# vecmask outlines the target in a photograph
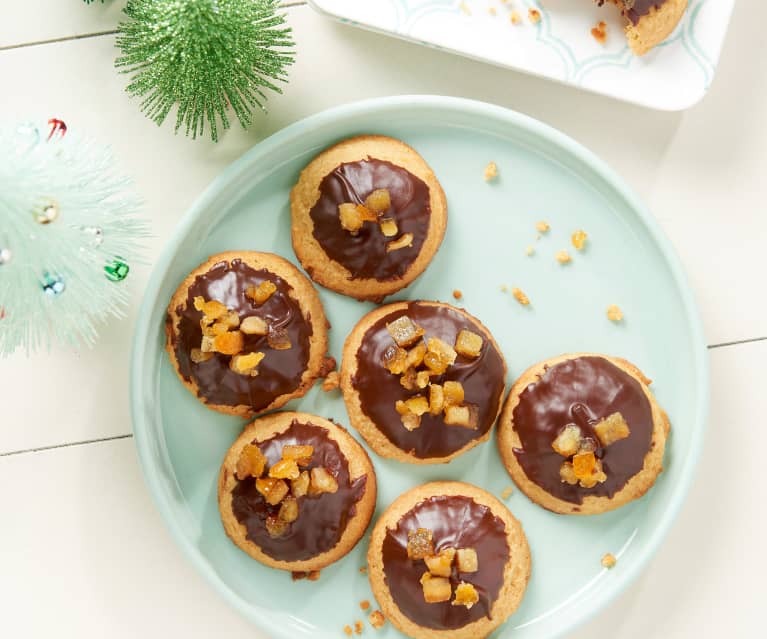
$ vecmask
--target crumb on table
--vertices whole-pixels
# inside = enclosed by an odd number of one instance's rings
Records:
[[[571,262],[571,258],[569,254],[566,250],[560,250],[555,256],[558,263],[563,264]]]
[[[494,161],[490,161],[486,166],[484,170],[484,177],[485,181],[490,181],[494,179],[498,176],[498,169],[497,165]]]
[[[545,221],[538,221],[535,226],[537,230],[541,233],[547,233],[550,229],[550,225]]]
[[[534,246],[532,245],[528,245],[526,248],[525,253],[527,256],[531,256],[534,254],[535,250]]]
[[[347,636],[351,636],[353,633],[352,627],[348,624],[343,627],[343,631]]]
[[[501,494],[501,495],[504,500],[509,498],[514,491],[514,490],[513,486],[509,486],[503,490]]]
[[[321,571],[319,570],[313,570],[315,571],[310,571],[307,576],[308,581],[318,581],[321,575]]]
[[[614,555],[610,553],[606,553],[601,560],[601,565],[606,568],[611,569],[616,565],[617,561]]]
[[[366,575],[367,573],[367,566],[363,566],[359,568],[359,573],[362,575]]]
[[[504,284],[500,286],[500,290],[503,294],[504,293],[508,292],[508,286]]]
[[[541,14],[537,9],[533,8],[528,8],[528,17],[531,23],[535,24],[541,21]]]
[[[513,10],[510,15],[510,20],[513,25],[517,25],[521,23],[522,19],[520,14],[517,10]]]
[[[457,289],[455,289],[452,294],[454,298],[454,299],[458,300],[462,299],[463,295],[461,290]]]
[[[362,634],[364,627],[363,622],[358,620],[354,622],[354,632],[358,635]]]
[[[610,321],[617,322],[622,321],[623,317],[623,311],[615,304],[611,304],[607,309],[607,317]]]
[[[370,607],[370,602],[367,600],[362,600],[359,605],[362,610],[368,610]]]

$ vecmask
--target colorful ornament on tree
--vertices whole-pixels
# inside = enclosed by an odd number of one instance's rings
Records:
[[[88,140],[74,137],[63,121],[53,118],[47,124],[26,123],[13,127],[0,127],[0,156],[6,160],[0,164],[0,356],[6,356],[21,347],[29,353],[54,342],[70,345],[91,344],[96,340],[96,324],[111,317],[120,317],[129,297],[123,281],[138,258],[141,239],[147,235],[145,223],[137,217],[138,201],[128,190],[128,180],[114,173],[110,152]]]
[[[176,107],[176,132],[182,127],[193,139],[204,133],[206,122],[212,139],[217,141],[220,128],[230,128],[230,109],[244,128],[251,124],[255,109],[264,109],[267,90],[282,93],[277,83],[287,81],[286,69],[294,60],[293,41],[283,15],[277,12],[277,0],[128,0],[125,12],[129,19],[120,25],[117,42],[122,54],[116,61],[116,66],[132,76],[127,93],[143,98],[140,107],[159,126]]]

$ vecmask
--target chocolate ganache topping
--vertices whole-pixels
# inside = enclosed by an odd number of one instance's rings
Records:
[[[465,496],[435,496],[422,501],[401,518],[396,528],[387,530],[382,547],[383,565],[386,583],[394,601],[406,616],[419,625],[438,630],[454,630],[485,617],[491,617],[492,606],[497,598],[504,581],[504,570],[510,556],[504,522],[493,514],[490,509]],[[425,601],[420,580],[426,569],[424,562],[411,560],[407,555],[408,532],[423,527],[432,531],[435,554],[447,548],[475,548],[478,559],[478,572],[461,574],[454,564],[450,579],[453,590],[462,581],[473,584],[479,596],[479,601],[473,607],[454,606],[449,602],[429,603]]]
[[[185,306],[176,308],[179,320],[173,343],[181,374],[187,381],[194,380],[198,387],[198,394],[212,404],[233,406],[240,405],[251,406],[256,410],[266,407],[278,396],[296,391],[309,361],[310,337],[313,332],[309,318],[304,318],[299,304],[290,295],[292,288],[285,280],[266,270],[255,270],[237,258],[230,262],[219,262],[206,273],[198,276],[189,289]],[[229,369],[230,356],[214,353],[211,359],[199,363],[191,362],[190,353],[193,348],[200,348],[203,333],[200,324],[202,313],[195,308],[193,301],[196,296],[202,296],[206,301],[215,300],[224,304],[239,315],[241,321],[250,316],[257,316],[265,320],[271,327],[286,329],[292,348],[284,350],[270,349],[266,336],[244,335],[244,352],[264,352],[265,356],[259,365],[257,376],[242,375]],[[260,306],[244,294],[248,286],[257,286],[265,280],[273,282],[277,288],[273,295]]]
[[[667,0],[619,0],[618,4],[622,8],[622,12],[635,26],[642,17],[650,13],[653,8],[659,9]],[[599,6],[603,5],[606,0],[598,0]]]
[[[519,396],[519,402],[513,412],[513,426],[521,441],[521,448],[514,448],[514,454],[528,478],[554,496],[568,502],[581,504],[586,496],[611,497],[626,485],[628,480],[642,470],[645,456],[650,449],[653,429],[653,418],[650,402],[637,380],[604,358],[589,356],[567,360],[548,369],[540,380],[529,385]],[[568,424],[576,423],[585,435],[599,442],[593,427],[600,420],[616,412],[620,412],[630,429],[630,436],[605,447],[598,447],[594,454],[601,460],[607,480],[590,489],[561,482],[559,471],[563,458],[552,449],[552,443],[560,431]]]
[[[238,482],[232,492],[232,510],[237,520],[246,527],[248,539],[259,546],[262,551],[276,560],[289,561],[306,560],[328,551],[335,547],[346,529],[348,521],[356,512],[356,504],[364,496],[368,475],[363,475],[351,482],[348,463],[338,446],[328,435],[328,430],[310,423],[305,424],[294,420],[289,428],[281,434],[257,444],[270,467],[281,459],[283,447],[287,445],[310,445],[314,447],[311,464],[301,469],[308,470],[317,467],[323,467],[332,473],[338,484],[338,492],[298,497],[299,514],[297,519],[289,525],[286,534],[278,538],[271,538],[264,525],[268,516],[278,516],[280,507],[267,504],[263,496],[256,490],[255,478],[251,477]]]
[[[320,182],[320,196],[310,212],[314,227],[313,235],[329,257],[350,271],[354,279],[366,278],[389,280],[401,277],[416,259],[428,232],[431,214],[429,188],[423,181],[405,169],[388,162],[370,158],[366,160],[341,164]],[[392,206],[382,217],[393,217],[398,227],[398,237],[407,232],[413,235],[413,245],[387,253],[386,245],[395,238],[385,237],[376,223],[365,223],[355,236],[341,227],[338,206],[344,203],[362,204],[370,193],[377,189],[388,189]]]
[[[423,414],[419,428],[410,432],[403,425],[395,406],[397,400],[405,400],[422,392],[405,390],[397,376],[390,373],[382,364],[384,351],[394,343],[386,325],[404,314],[425,330],[424,338],[437,337],[452,345],[460,329],[478,332],[477,327],[462,314],[450,308],[410,302],[405,310],[396,311],[378,320],[365,334],[357,354],[357,370],[351,383],[359,394],[362,411],[390,441],[403,450],[421,458],[444,457],[457,451],[473,440],[482,437],[494,423],[505,384],[503,358],[490,341],[485,338],[480,356],[472,360],[459,354],[455,362],[443,375],[431,378],[432,382],[442,384],[446,381],[459,381],[465,390],[465,402],[476,404],[479,409],[478,428],[471,429],[445,424],[441,415]]]

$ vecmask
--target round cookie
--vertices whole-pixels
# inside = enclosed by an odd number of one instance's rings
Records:
[[[356,545],[366,530],[375,509],[377,489],[375,471],[367,454],[357,441],[342,427],[318,416],[296,412],[277,412],[257,419],[247,426],[228,451],[221,467],[218,484],[218,503],[224,529],[234,543],[253,558],[268,566],[286,571],[303,572],[319,570],[340,559]],[[298,459],[293,468],[284,468],[286,464],[276,465],[294,455],[285,446],[313,446],[311,457]],[[320,469],[327,469],[336,486],[322,486],[323,477],[328,475]],[[297,479],[272,479],[270,475],[295,477],[297,471],[302,473]],[[289,510],[297,506],[297,519],[292,520]]]
[[[296,267],[277,255],[250,251],[233,251],[214,255],[190,273],[175,292],[168,306],[166,321],[166,349],[181,382],[209,408],[224,413],[250,418],[261,412],[280,407],[293,398],[303,396],[317,379],[324,376],[335,367],[335,362],[327,356],[327,322],[317,292],[309,281]],[[222,338],[213,334],[228,328]]]
[[[531,558],[527,540],[521,525],[501,502],[485,491],[470,484],[446,481],[429,483],[410,490],[395,500],[378,520],[372,534],[368,554],[368,573],[372,590],[385,616],[397,629],[415,639],[480,639],[489,635],[517,609],[523,597],[531,573]],[[421,557],[430,551],[442,558],[428,565]],[[453,605],[456,597],[474,605]],[[457,589],[460,583],[469,584],[471,588]],[[426,601],[427,589],[431,603]]]
[[[334,291],[362,300],[378,301],[408,285],[424,271],[441,244],[447,224],[447,205],[444,193],[434,173],[418,153],[400,140],[382,136],[368,135],[345,140],[323,151],[306,166],[291,192],[292,242],[298,259],[314,281]],[[367,221],[342,222],[339,205],[363,205],[363,209],[352,207],[352,212],[362,210],[370,217]],[[368,195],[385,188],[389,197],[370,208],[364,208]]]
[[[640,56],[645,54],[662,42],[672,33],[683,16],[688,4],[687,0],[622,0],[617,0],[616,3],[622,8],[622,12],[628,21],[625,32],[628,43],[634,54]]]
[[[413,301],[395,303],[377,308],[361,319],[346,340],[341,369],[341,387],[351,423],[375,452],[382,456],[417,464],[445,463],[487,439],[500,411],[505,388],[506,364],[499,348],[488,329],[466,311],[440,302]],[[443,341],[455,359],[442,375],[427,366],[427,361],[444,361],[431,352],[433,337]],[[398,326],[406,329],[410,321],[425,333],[413,341],[399,346],[390,332]],[[466,345],[454,348],[458,334],[465,330],[474,335],[479,356],[466,356]],[[412,402],[428,402],[428,410],[414,406],[420,417],[413,417],[407,407]],[[446,407],[457,389],[459,393],[457,410]],[[420,356],[403,363],[404,352],[415,354],[420,349]],[[421,384],[429,384],[422,388],[417,379],[423,373]],[[466,412],[471,422],[465,423]],[[442,395],[442,411],[438,397]]]
[[[632,364],[624,359],[589,353],[563,355],[540,362],[526,370],[513,385],[500,418],[497,434],[501,457],[514,482],[532,500],[547,509],[560,514],[595,514],[612,510],[640,497],[651,488],[662,469],[665,444],[670,427],[667,416],[658,404],[648,387],[651,382]]]

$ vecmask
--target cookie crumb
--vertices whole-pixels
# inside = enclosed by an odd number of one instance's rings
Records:
[[[374,629],[379,629],[384,625],[386,620],[383,614],[380,610],[375,610],[369,617],[369,622]]]
[[[574,247],[575,248],[580,251],[584,250],[588,235],[585,231],[581,230],[577,230],[572,234],[571,238],[571,242]]]
[[[611,304],[607,309],[606,315],[609,320],[614,322],[618,322],[622,321],[623,317],[623,311],[615,304]]]
[[[527,256],[531,256],[534,254],[535,250],[534,246],[532,245],[528,245],[525,251],[525,253]]]
[[[530,301],[528,297],[520,288],[514,287],[512,289],[512,293],[515,298],[521,305],[526,306],[530,304]]]
[[[454,299],[459,300],[463,298],[462,290],[461,292],[459,289],[455,289],[452,294],[454,298]]]
[[[352,628],[348,624],[343,627],[343,632],[348,636],[352,636],[353,632]]]
[[[488,9],[488,13],[493,16],[496,16],[497,14],[496,8],[494,7],[489,7]]]
[[[500,290],[503,294],[504,293],[508,292],[508,288],[506,284],[500,286]]]
[[[598,42],[603,45],[605,44],[607,37],[606,24],[604,21],[600,21],[596,26],[591,29],[591,34],[594,38]]]
[[[606,553],[601,560],[601,565],[606,568],[609,569],[613,568],[616,564],[617,560],[614,555],[610,553]]]
[[[367,566],[363,566],[359,568],[359,573],[362,575],[367,575],[367,570],[368,572]]]
[[[362,600],[359,605],[362,610],[368,610],[370,607],[370,602],[367,600]]]
[[[338,371],[331,371],[322,382],[321,387],[323,391],[328,392],[332,391],[338,388],[340,384],[340,377]]]
[[[514,491],[514,490],[513,486],[509,486],[503,490],[501,494],[501,496],[504,500],[509,498]]]
[[[358,620],[354,622],[354,632],[358,635],[362,634],[364,627],[363,623]]]
[[[513,10],[510,15],[510,20],[513,25],[517,25],[521,23],[522,19],[520,14],[517,10]]]
[[[541,21],[541,14],[537,9],[531,8],[528,11],[528,17],[531,23],[535,24]]]
[[[498,176],[498,169],[497,165],[494,161],[490,161],[486,166],[484,170],[484,177],[485,181],[490,181],[494,179]]]
[[[319,580],[321,574],[321,570],[315,570],[308,573],[306,578],[310,581],[315,581]]]
[[[537,230],[541,233],[547,233],[550,229],[550,225],[545,221],[538,221],[535,226]],[[540,235],[539,237],[536,239],[540,239]]]
[[[462,12],[466,15],[471,15],[471,11],[469,7],[466,3],[467,2],[461,2],[459,6]]]
[[[555,256],[557,261],[561,264],[563,264],[571,262],[571,258],[569,254],[566,250],[560,250]]]

